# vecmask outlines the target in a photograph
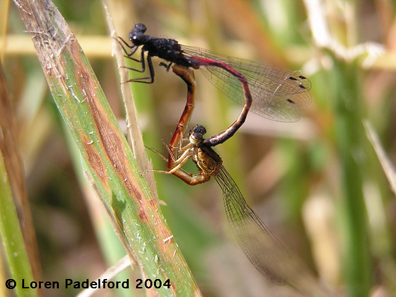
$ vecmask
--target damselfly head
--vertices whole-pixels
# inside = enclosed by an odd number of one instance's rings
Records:
[[[190,131],[189,139],[190,143],[195,144],[193,145],[198,145],[203,139],[203,135],[207,132],[205,128],[202,126],[197,125],[194,129]]]
[[[129,40],[133,42],[133,44],[138,46],[141,45],[145,44],[151,37],[151,36],[143,34],[146,32],[147,28],[144,24],[139,23],[135,25],[135,26],[129,35]]]

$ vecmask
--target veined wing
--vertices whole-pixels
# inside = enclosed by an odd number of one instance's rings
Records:
[[[299,72],[295,72],[277,67],[256,63],[251,61],[218,54],[202,48],[181,45],[184,55],[196,60],[199,59],[221,60],[234,69],[241,73],[246,77],[253,100],[251,110],[255,113],[266,118],[277,121],[286,122],[295,122],[301,117],[301,113],[300,109],[308,106],[312,102],[312,97],[309,91],[311,88],[311,82]],[[238,78],[228,71],[220,67],[206,64],[202,64],[200,69],[210,82],[218,88],[234,101],[243,105],[245,101],[245,97],[241,83]]]
[[[222,166],[218,174],[215,178],[221,189],[223,194],[223,200],[227,217],[234,235],[241,248],[247,257],[260,273],[273,282],[281,285],[286,283],[288,272],[284,270],[290,266],[288,262],[293,260],[286,250],[252,209],[249,207],[235,182],[223,166]]]

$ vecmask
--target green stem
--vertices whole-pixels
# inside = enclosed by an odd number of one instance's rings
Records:
[[[27,296],[38,296],[38,293],[36,289],[24,289],[22,286],[22,281],[26,287],[34,280],[22,233],[12,194],[2,153],[0,151],[0,232],[12,279],[15,281],[15,289],[18,297]],[[9,279],[6,284],[12,285],[14,282]]]
[[[338,98],[335,112],[336,116],[335,123],[336,143],[340,157],[342,186],[342,196],[340,204],[340,213],[342,225],[342,231],[344,246],[343,251],[343,267],[347,290],[347,296],[355,297],[368,296],[371,285],[370,264],[367,238],[368,234],[367,229],[367,217],[364,200],[363,191],[363,158],[365,154],[363,150],[364,129],[362,123],[362,97],[358,90],[357,78],[359,75],[358,68],[352,64],[347,64],[342,61],[335,61],[335,77],[339,79],[336,85],[336,98]]]

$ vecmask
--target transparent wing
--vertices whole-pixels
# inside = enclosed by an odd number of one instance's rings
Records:
[[[246,202],[235,182],[223,166],[215,178],[221,189],[223,194],[223,200],[227,217],[234,235],[241,248],[247,257],[260,273],[273,282],[281,285],[287,282],[286,276],[289,274],[284,270],[289,267],[288,262],[293,260],[286,250]]]
[[[300,109],[306,107],[311,103],[312,99],[310,92],[311,86],[310,81],[299,72],[294,72],[289,70],[257,63],[251,61],[223,55],[215,53],[205,49],[181,45],[184,55],[194,59],[199,65],[199,59],[221,60],[234,69],[241,73],[246,77],[253,100],[251,111],[259,115],[272,120],[284,122],[296,122],[301,116]],[[217,66],[213,66],[204,63],[200,69],[210,82],[218,88],[233,100],[240,104],[244,105],[245,99],[243,89],[239,80],[231,73]]]

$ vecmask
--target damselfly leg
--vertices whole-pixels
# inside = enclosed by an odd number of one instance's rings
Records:
[[[123,68],[136,72],[140,73],[144,73],[146,71],[145,52],[141,50],[141,56],[140,60],[132,57],[132,55],[136,52],[139,47],[134,45],[129,45],[124,39],[119,36],[118,36],[116,40],[120,45],[123,50],[125,55],[123,56],[133,61],[141,64],[141,69],[132,68],[132,67],[123,66],[122,69]],[[155,74],[151,58],[148,54],[147,59],[147,63],[149,70],[149,74],[151,74],[147,77],[144,77],[132,79],[127,80],[125,83],[130,82],[136,82],[141,83],[152,84],[154,81]],[[125,46],[131,49],[130,53],[126,50]]]

